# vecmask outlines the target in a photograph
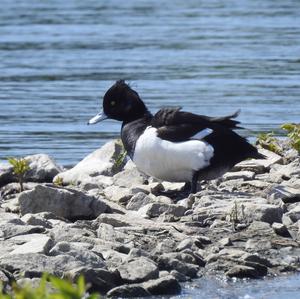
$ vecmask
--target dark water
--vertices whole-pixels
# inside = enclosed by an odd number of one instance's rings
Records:
[[[273,130],[278,131],[278,126],[285,122],[299,122],[300,108],[300,1],[254,0],[243,1],[237,0],[184,0],[149,1],[141,0],[117,1],[84,0],[53,0],[49,1],[31,0],[1,0],[0,23],[0,158],[44,152],[49,154],[62,164],[73,164],[111,138],[119,135],[120,123],[110,121],[94,126],[86,126],[86,121],[98,111],[101,96],[114,80],[122,78],[129,80],[153,111],[164,105],[181,105],[187,110],[210,115],[223,115],[241,108],[242,112],[239,118],[247,129],[244,134],[253,137],[258,131]]]

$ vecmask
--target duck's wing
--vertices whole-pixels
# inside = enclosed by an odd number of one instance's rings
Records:
[[[178,141],[176,142],[185,141],[191,139],[196,139],[200,140],[217,131],[224,131],[223,129],[227,128],[227,130],[233,127],[236,128],[236,126],[239,122],[235,121],[231,119],[237,116],[238,112],[228,116],[222,117],[209,117],[181,111],[181,107],[177,107],[173,108],[164,108],[158,111],[154,116],[152,120],[151,125],[157,129],[157,133],[160,138],[171,141]]]

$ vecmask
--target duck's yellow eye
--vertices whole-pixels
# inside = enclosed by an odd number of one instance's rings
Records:
[[[116,102],[117,101],[112,101],[110,102],[111,106],[115,106]]]

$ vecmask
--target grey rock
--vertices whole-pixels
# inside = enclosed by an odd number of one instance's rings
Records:
[[[201,244],[206,245],[211,244],[212,242],[210,238],[206,236],[198,236],[197,239]]]
[[[190,248],[195,247],[195,240],[192,239],[192,238],[188,238],[183,240],[177,245],[176,250],[177,251],[182,251],[186,249],[192,249]]]
[[[162,271],[159,271],[159,278],[165,277],[171,274],[167,271],[165,270]]]
[[[245,278],[257,278],[261,276],[257,270],[252,267],[241,265],[236,265],[225,273],[226,275],[230,277]]]
[[[258,189],[264,190],[270,187],[272,184],[268,182],[264,181],[262,181],[257,179],[255,180],[249,180],[242,183],[242,186],[249,186],[254,187]]]
[[[244,211],[243,209],[244,217],[249,221],[254,220],[266,222],[272,224],[273,222],[277,222],[281,223],[283,213],[282,208],[276,205],[266,204],[257,204],[245,203],[244,206]]]
[[[198,265],[200,267],[204,267],[206,263],[202,255],[197,251],[193,251],[190,249],[186,249],[181,252],[181,253],[192,257],[192,260],[189,256],[187,259],[182,259],[185,260],[188,262]],[[180,261],[180,258],[179,259]]]
[[[98,230],[97,228],[97,236],[99,239],[111,242],[125,243],[128,245],[134,238],[135,237],[130,235],[130,234],[119,231],[115,229],[112,225],[104,223],[101,223],[99,226]]]
[[[254,233],[259,235],[261,234],[272,235],[270,234],[274,231],[271,229],[271,225],[267,222],[259,221],[253,221],[249,226],[247,230],[251,233]]]
[[[282,224],[283,224],[288,227],[291,225],[295,224],[294,223],[290,217],[285,214],[283,214],[282,220]]]
[[[76,185],[80,185],[80,187],[82,190],[89,191],[95,189],[97,189],[98,192],[112,185],[113,184],[113,180],[112,177],[101,175],[99,175],[95,177],[89,177],[77,182]],[[74,185],[75,182],[71,183]]]
[[[92,247],[91,245],[89,248],[88,244],[73,243],[59,242],[61,243],[58,243],[50,250],[49,255],[52,256],[65,255],[69,255],[75,258],[75,260],[79,261],[86,265],[90,265],[91,267],[98,268],[105,268],[105,264],[102,257],[101,257],[93,252],[89,251],[88,249]]]
[[[114,227],[132,226],[132,221],[130,221],[129,217],[125,215],[117,214],[102,214],[94,220],[94,225],[100,224],[101,223],[108,224]]]
[[[53,226],[53,227],[50,231],[50,235],[52,236],[56,243],[59,242],[78,242],[76,241],[85,242],[82,240],[89,238],[93,241],[96,236],[95,232],[85,228],[74,227],[74,225],[58,220],[53,220],[56,222]]]
[[[300,220],[300,205],[298,205],[285,214],[287,216],[294,222],[298,222],[296,221]]]
[[[256,173],[262,173],[266,170],[270,169],[271,166],[282,161],[282,157],[272,152],[265,149],[259,149],[259,152],[266,156],[268,158],[264,159],[260,159],[254,160],[255,159],[247,160],[243,161],[235,165],[233,169],[237,171],[243,170],[252,171]]]
[[[110,297],[119,298],[125,298],[140,297],[144,297],[152,295],[147,291],[145,289],[142,285],[136,284],[127,284],[125,285],[119,286],[114,288],[107,293],[107,297],[110,298]]]
[[[271,174],[275,173],[279,174],[282,178],[287,179],[289,179],[293,177],[300,177],[300,158],[296,159],[290,163],[286,165],[281,165],[277,164],[273,165],[270,172]]]
[[[272,228],[274,229],[275,233],[281,236],[285,237],[289,237],[291,236],[286,226],[285,225],[281,223],[276,223],[276,222],[272,224]]]
[[[45,154],[35,154],[37,155],[26,156],[25,159],[29,162],[29,166],[30,170],[25,173],[25,180],[27,180],[37,182],[52,182],[53,178],[59,173],[63,170],[62,167],[58,166],[52,158]]]
[[[272,199],[276,199],[274,200],[280,199],[285,203],[290,203],[299,202],[300,200],[300,190],[290,187],[282,185],[279,185],[270,190],[269,195]]]
[[[59,174],[59,175],[54,178],[54,180],[58,177],[62,179],[64,184],[81,184],[83,181],[86,185],[90,180],[95,184],[100,184],[101,182],[95,182],[95,178],[102,175],[106,176],[110,176],[116,173],[123,167],[124,163],[118,166],[115,163],[116,160],[123,151],[123,147],[120,141],[116,140],[106,143],[104,146],[90,154],[72,168]]]
[[[263,265],[267,267],[272,267],[272,264],[270,260],[261,256],[258,254],[257,253],[253,254],[246,253],[241,257],[241,261],[242,260],[246,262],[250,262],[259,264]]]
[[[118,267],[118,270],[123,281],[127,282],[128,283],[136,283],[158,278],[159,272],[158,267],[152,260],[142,257],[138,258],[135,258],[126,262]]]
[[[101,200],[88,196],[82,192],[76,190],[63,188],[49,187],[41,185],[38,185],[31,191],[22,192],[19,196],[20,211],[23,216],[28,213],[51,212],[58,216],[66,218],[66,219],[95,218],[100,214],[107,210],[107,206]]]
[[[15,195],[20,192],[20,184],[18,183],[9,183],[1,188],[0,191],[0,199],[2,196],[2,199],[7,200],[8,200],[17,196]],[[24,191],[33,189],[38,183],[34,182],[24,182],[23,185]]]
[[[11,165],[2,163],[0,165],[0,187],[4,186],[12,182],[16,181],[16,179],[14,175],[13,174],[13,167]]]
[[[19,208],[20,210],[18,198],[17,197],[13,197],[15,198],[12,198],[8,200],[1,204],[1,207],[6,210],[5,211],[13,213],[19,213]]]
[[[133,195],[133,194],[129,189],[125,187],[116,186],[112,185],[114,186],[110,186],[104,189],[104,193],[105,197],[109,200],[117,203],[126,205],[129,201]]]
[[[138,210],[145,205],[149,203],[153,202],[153,198],[152,198],[148,195],[143,192],[139,192],[135,194],[131,197],[131,198],[126,206],[126,209],[131,210]]]
[[[229,237],[225,237],[218,241],[219,244],[224,247],[225,246],[231,246],[232,244],[232,242],[230,238]]]
[[[8,283],[12,280],[10,276],[7,272],[8,271],[4,271],[0,270],[0,280],[2,285],[2,289],[1,291],[6,293],[8,290],[5,288],[10,284]]]
[[[99,246],[97,246],[93,248],[93,252],[95,252],[96,251],[101,253],[102,254],[108,269],[111,271],[118,271],[117,268],[122,264],[128,261],[128,255],[125,254],[117,251],[115,250],[108,250],[102,247],[102,248]]]
[[[175,278],[174,276],[170,275],[163,277],[154,280],[150,280],[144,283],[143,285],[146,290],[152,295],[175,295],[180,293],[181,292],[181,288],[179,283]]]
[[[2,232],[2,238],[7,239],[15,236],[22,235],[38,233],[42,233],[45,231],[45,227],[37,226],[25,225],[25,223],[19,219],[13,220],[15,219],[11,219],[6,222],[2,222],[0,225],[0,232]]]
[[[188,197],[178,201],[177,204],[178,205],[179,205],[183,206],[186,210],[191,209],[195,201],[194,197],[192,196],[190,196]]]
[[[246,261],[245,263],[244,261],[244,265],[250,267],[254,268],[257,272],[257,276],[259,277],[266,276],[268,273],[268,268],[264,265],[259,263],[251,262]]]
[[[191,277],[188,277],[185,275],[181,273],[176,270],[172,270],[171,272],[170,270],[170,275],[174,276],[176,280],[178,280],[180,282],[186,282],[192,279],[189,278]]]
[[[148,228],[156,225],[150,220],[148,220],[138,216],[136,212],[134,212],[128,211],[125,215],[121,214],[113,214],[107,213],[99,215],[92,223],[93,227],[94,227],[98,228],[100,224],[108,224],[114,227],[132,227],[130,226],[139,227],[146,227]]]
[[[105,269],[91,268],[83,267],[79,267],[81,268],[76,268],[71,270],[66,273],[66,276],[71,278],[73,281],[77,281],[78,277],[81,275],[83,275],[85,279],[86,283],[90,284],[89,292],[96,292],[105,293],[119,285],[121,283],[119,275],[115,272],[111,272]]]
[[[158,257],[158,261],[159,269],[161,270],[165,270],[170,271],[175,270],[184,275],[189,277],[194,278],[197,276],[197,272],[199,271],[199,267],[196,265],[184,262],[174,257],[174,255],[170,254],[164,254]]]
[[[107,205],[107,211],[105,212],[109,213],[126,214],[126,212],[127,212],[125,208],[117,203],[109,200],[103,197],[103,192],[98,189],[92,189],[86,192],[87,195],[93,197],[97,198]]]
[[[47,228],[51,228],[53,227],[51,223],[51,222],[44,218],[42,212],[41,215],[37,214],[32,214],[28,213],[30,214],[25,214],[21,219],[24,223],[35,226],[41,226]]]
[[[224,260],[238,260],[247,253],[243,250],[234,248],[224,248],[217,253],[213,253],[206,256],[206,262],[208,263],[212,263],[220,259]]]
[[[25,174],[24,181],[42,182],[51,182],[54,176],[61,172],[62,168],[55,163],[55,161],[45,154],[38,154],[34,155],[30,155],[23,158],[28,161],[29,166],[29,170]],[[18,182],[17,177],[14,175],[12,166],[7,164],[0,164],[0,187],[12,182]]]
[[[143,185],[146,181],[146,180],[145,176],[140,173],[137,169],[138,168],[128,168],[130,169],[125,169],[122,171],[114,175],[113,180],[114,185],[120,186],[124,187],[129,188],[136,186]]]
[[[24,258],[24,254],[18,254],[16,255],[7,255],[3,257],[0,257],[0,267],[18,276],[18,274],[27,277],[40,277],[44,271],[45,272],[59,276],[62,276],[64,272],[68,271],[72,269],[80,267],[85,266],[83,263],[68,255],[61,255],[54,257],[50,257],[43,254],[26,254],[26,258]]]
[[[260,251],[268,250],[272,248],[272,245],[270,241],[268,240],[250,239],[248,239],[245,245],[245,248],[248,250],[254,250],[255,252]]]
[[[155,203],[150,203],[143,207],[138,210],[138,214],[142,216],[143,217],[147,217],[152,218],[157,217],[164,213],[175,216],[175,217],[179,217],[183,216],[186,210],[186,208],[182,206],[173,204]]]

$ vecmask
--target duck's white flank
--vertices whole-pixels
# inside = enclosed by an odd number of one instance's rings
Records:
[[[213,147],[206,142],[201,140],[190,140],[183,142],[170,142],[157,137],[157,129],[153,127],[147,127],[143,134],[139,138],[136,143],[133,160],[139,170],[158,179],[175,182],[191,181],[194,172],[209,165],[209,162],[213,155],[214,151]]]

